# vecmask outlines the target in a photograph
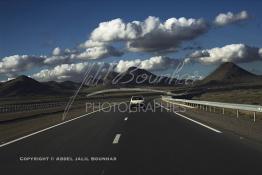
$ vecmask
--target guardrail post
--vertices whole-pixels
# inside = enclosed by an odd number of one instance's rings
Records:
[[[254,123],[256,120],[256,112],[254,112],[253,119]]]
[[[237,108],[237,119],[239,116],[239,110]]]
[[[208,110],[208,106],[206,106],[206,112]]]
[[[210,112],[212,112],[211,105],[210,107]]]
[[[223,107],[222,109],[222,113],[224,116],[225,112],[225,109]]]

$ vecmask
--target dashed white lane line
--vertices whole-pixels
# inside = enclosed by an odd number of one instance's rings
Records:
[[[185,116],[185,115],[180,114],[176,112],[174,112],[175,114],[186,119],[195,123],[209,129],[217,133],[222,133],[222,132],[216,129],[202,123],[197,121]],[[159,103],[160,106],[168,111],[169,111],[171,110],[165,107],[160,104]]]
[[[159,103],[155,103],[158,105],[160,105],[160,106],[168,111],[171,111],[169,110],[171,109],[167,108]]]
[[[105,171],[103,170],[102,169],[101,175],[104,175]]]
[[[127,121],[128,119],[128,117],[125,117],[124,120]]]
[[[121,136],[121,134],[116,134],[116,135],[112,143],[115,144],[117,144],[118,143]]]

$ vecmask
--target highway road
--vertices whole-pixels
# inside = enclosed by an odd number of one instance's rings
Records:
[[[125,112],[115,111],[94,113],[52,128],[17,141],[0,147],[0,174],[47,175],[67,174],[86,175],[171,175],[194,174],[217,174],[221,175],[230,174],[262,174],[262,152],[252,146],[230,136],[225,132],[216,128],[208,128],[207,125],[193,121],[162,108],[157,108],[155,112],[150,111],[144,112]],[[97,157],[110,160],[90,161],[91,157]],[[42,157],[41,161],[37,160],[31,161],[27,159],[34,157],[36,158]],[[81,157],[82,161],[75,161],[76,157]],[[61,160],[49,160],[52,158],[56,159],[57,157]],[[64,156],[65,161],[61,161]]]

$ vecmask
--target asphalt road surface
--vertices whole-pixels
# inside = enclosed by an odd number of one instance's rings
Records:
[[[216,174],[222,175],[229,174],[231,175],[236,174],[262,174],[262,153],[248,144],[244,144],[240,141],[227,136],[226,132],[221,131],[221,133],[198,123],[189,120],[174,113],[158,107],[155,111],[139,112],[124,112],[111,110],[110,112],[97,112],[67,123],[47,130],[7,145],[0,147],[0,175],[8,174],[13,175],[17,174],[30,175],[56,175],[61,174],[65,175],[69,174],[82,175],[162,175],[207,174],[211,175]],[[31,160],[34,156],[35,160]]]

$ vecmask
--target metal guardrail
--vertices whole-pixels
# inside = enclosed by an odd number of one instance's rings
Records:
[[[43,110],[48,108],[52,108],[64,106],[66,105],[66,102],[55,102],[53,103],[40,103],[24,104],[17,104],[1,105],[0,108],[0,113],[4,113],[19,112],[29,111],[43,109]]]
[[[207,107],[215,107],[222,108],[223,110],[223,115],[224,113],[224,109],[232,109],[237,110],[237,117],[239,117],[239,110],[248,111],[253,112],[254,114],[253,119],[255,122],[256,118],[256,112],[262,112],[262,106],[258,105],[239,104],[229,103],[216,102],[204,101],[195,100],[179,99],[175,99],[170,96],[162,96],[163,101],[164,100],[178,102],[188,104],[189,106],[193,106],[198,108],[202,108],[207,110]]]

